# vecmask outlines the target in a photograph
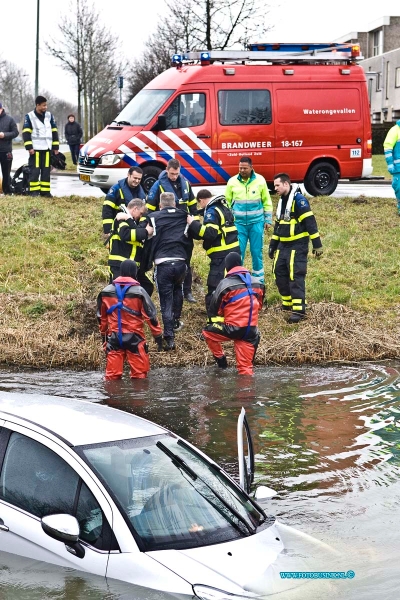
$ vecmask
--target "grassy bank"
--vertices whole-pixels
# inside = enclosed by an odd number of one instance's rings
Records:
[[[384,156],[383,154],[381,155],[373,155],[372,159],[373,171],[373,176],[383,176],[387,179],[391,179],[391,177],[387,169],[387,164]]]
[[[95,298],[107,281],[107,252],[102,243],[100,214],[102,199],[71,196],[67,198],[14,198],[12,207],[6,198],[0,198],[0,217],[2,236],[0,251],[0,363],[20,366],[98,368],[103,360],[95,316]],[[400,221],[397,216],[393,200],[369,199],[361,196],[357,199],[325,197],[312,199],[312,207],[317,217],[325,251],[321,261],[310,257],[307,281],[307,292],[310,309],[308,321],[297,327],[287,326],[278,308],[279,298],[270,271],[271,261],[265,257],[268,310],[263,311],[260,318],[262,338],[257,358],[259,364],[294,362],[324,362],[332,360],[359,360],[397,357],[400,328],[400,261],[398,249]],[[172,355],[152,353],[154,346],[150,343],[153,366],[169,364],[206,364],[212,362],[205,346],[198,338],[205,316],[202,299],[208,263],[200,244],[196,246],[193,263],[196,275],[195,294],[200,302],[196,305],[185,304],[183,318],[186,327],[177,335],[178,351]]]

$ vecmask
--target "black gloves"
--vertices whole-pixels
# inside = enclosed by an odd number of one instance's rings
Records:
[[[274,258],[275,253],[276,249],[274,246],[270,245],[268,251],[268,255],[271,260],[275,259]]]
[[[321,247],[317,248],[313,248],[312,252],[315,256],[316,258],[320,258],[323,253],[323,248]]]

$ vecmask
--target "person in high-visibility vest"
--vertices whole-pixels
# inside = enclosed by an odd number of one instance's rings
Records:
[[[400,119],[396,123],[388,132],[383,145],[384,147],[384,153],[388,168],[389,173],[393,176],[392,182],[392,186],[394,190],[397,201],[397,206],[399,217],[400,215]]]
[[[252,258],[252,276],[258,278],[260,282],[264,283],[263,249],[264,229],[269,229],[272,223],[272,203],[265,179],[254,171],[251,157],[242,156],[239,163],[239,174],[229,179],[225,192],[225,196],[229,206],[232,210],[235,218],[235,224],[238,230],[241,257],[243,264],[248,240],[250,243],[250,250]]]
[[[57,126],[53,115],[47,109],[47,99],[43,96],[37,96],[34,110],[25,115],[23,127],[23,137],[25,149],[29,152],[29,159],[28,163],[30,172],[29,177],[29,194],[35,196],[44,196],[51,197],[50,188],[51,151],[58,155],[59,149],[59,142]]]
[[[240,252],[237,229],[234,223],[234,217],[227,205],[225,197],[221,195],[215,196],[207,189],[203,189],[198,192],[197,196],[201,209],[204,213],[203,225],[189,214],[187,218],[189,229],[194,239],[198,239],[203,241],[203,247],[210,259],[210,264],[207,282],[207,293],[205,297],[205,303],[208,316],[210,319],[209,308],[213,293],[224,276],[225,272],[225,257],[232,251]]]
[[[102,213],[103,227],[103,231],[105,239],[108,237],[113,225],[114,220],[117,214],[121,209],[121,204],[127,206],[132,199],[140,198],[144,201],[146,196],[141,184],[143,172],[140,167],[134,166],[129,168],[126,178],[121,180],[109,189],[103,203]]]
[[[288,174],[279,172],[274,179],[274,189],[280,197],[277,208],[274,230],[269,247],[269,256],[273,261],[273,271],[278,289],[282,300],[282,309],[291,313],[287,322],[294,325],[306,317],[306,303],[305,280],[307,269],[309,243],[311,239],[314,257],[318,258],[323,254],[322,244],[315,217],[308,201],[302,194],[297,184],[292,183]]]

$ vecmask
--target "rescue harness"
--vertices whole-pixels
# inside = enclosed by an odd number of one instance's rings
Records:
[[[226,305],[234,302],[247,296],[249,296],[250,302],[250,307],[248,323],[244,334],[241,339],[245,340],[248,336],[250,329],[253,312],[253,304],[254,298],[251,297],[257,296],[257,293],[252,289],[251,284],[251,276],[249,272],[245,273],[240,273],[238,272],[234,275],[239,277],[246,286],[246,290],[242,292],[235,296],[221,302],[221,308],[224,309]]]
[[[141,317],[141,312],[131,309],[124,304],[124,300],[126,293],[131,286],[132,288],[132,284],[125,284],[115,283],[116,292],[118,300],[118,302],[111,307],[107,309],[107,314],[111,314],[114,310],[118,311],[117,317],[118,321],[118,338],[121,348],[123,344],[122,329],[122,310],[134,316]]]

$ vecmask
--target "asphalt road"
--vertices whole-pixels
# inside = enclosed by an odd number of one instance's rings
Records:
[[[55,176],[51,178],[51,191],[54,196],[75,195],[84,196],[105,197],[99,188],[85,184],[79,181],[78,177],[73,176]],[[362,195],[368,197],[395,198],[394,191],[390,184],[352,184],[340,183],[337,188],[334,194],[335,197],[351,197],[355,198]],[[226,186],[216,186],[210,189],[216,194],[223,194]],[[200,188],[193,187],[194,193]]]
[[[54,196],[60,196],[77,195],[87,197],[105,197],[99,188],[80,182],[77,175],[56,175],[51,177],[51,191]],[[390,183],[369,183],[339,183],[334,195],[336,197],[357,197],[363,195],[367,197],[396,198]],[[15,149],[13,152],[13,170],[15,170],[20,166],[27,163],[28,153],[23,149]],[[215,186],[212,189],[215,194],[223,194],[226,186]],[[69,150],[68,146],[64,144],[60,146],[61,153]],[[193,187],[195,193],[199,188]]]

